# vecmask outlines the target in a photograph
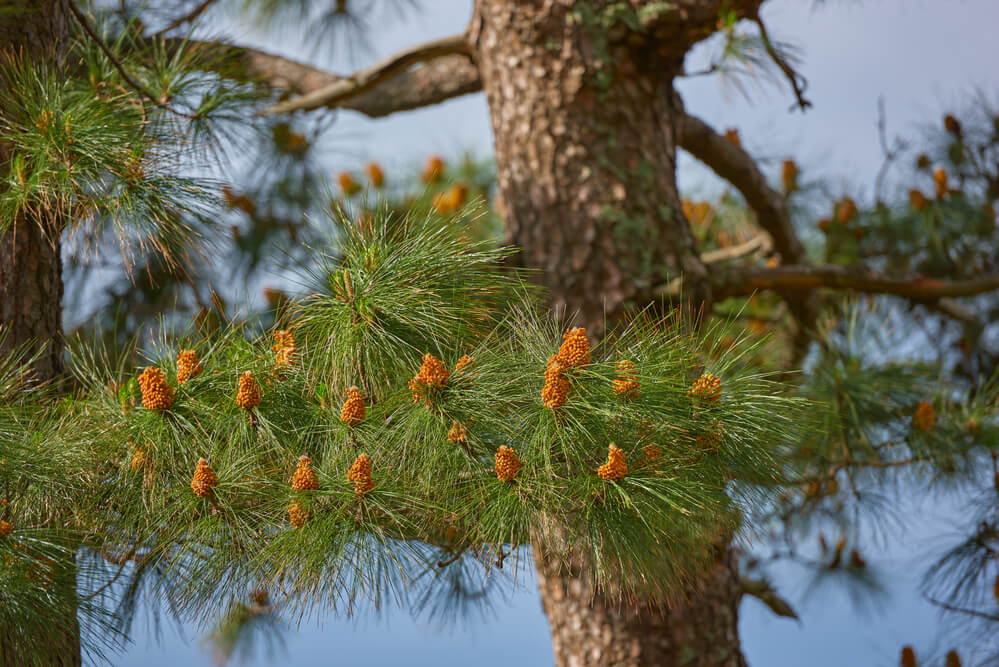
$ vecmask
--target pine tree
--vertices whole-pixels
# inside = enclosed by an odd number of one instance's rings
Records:
[[[126,2],[110,11],[75,3],[0,3],[2,48],[0,312],[10,369],[29,361],[34,376],[8,395],[31,419],[15,421],[11,447],[40,432],[61,451],[54,470],[33,476],[8,519],[12,537],[41,522],[23,498],[45,498],[61,516],[73,517],[47,557],[64,564],[68,544],[86,544],[80,580],[94,583],[93,615],[118,601],[121,632],[146,585],[192,617],[225,616],[217,635],[225,645],[276,608],[274,581],[289,582],[284,609],[342,605],[404,591],[404,574],[472,561],[498,568],[516,545],[531,544],[558,664],[744,664],[736,630],[739,598],[754,594],[784,616],[795,613],[771,586],[760,563],[790,556],[844,585],[876,587],[859,526],[893,475],[923,470],[931,480],[980,490],[969,537],[927,571],[926,595],[951,612],[989,621],[998,477],[981,480],[997,448],[995,356],[986,336],[995,314],[988,293],[999,288],[994,262],[999,132],[994,109],[947,115],[917,157],[893,148],[888,161],[914,158],[898,194],[878,189],[873,202],[845,192],[820,213],[808,172],[789,159],[771,179],[736,129],[720,133],[686,111],[673,86],[691,46],[713,35],[723,46],[715,71],[769,63],[807,109],[801,78],[758,14],[762,1],[576,2],[548,8],[503,0],[477,0],[469,33],[418,46],[347,78],[225,41],[189,39],[193,26],[317,24],[341,36],[357,36],[360,2],[187,2],[174,11]],[[303,225],[302,213],[326,209],[314,154],[324,110],[346,108],[377,117],[480,90],[487,95],[496,136],[496,209],[477,219],[469,198],[488,192],[492,182],[432,155],[422,173],[425,195],[408,200],[381,167],[340,175],[334,239],[322,225]],[[75,349],[62,376],[60,242],[80,239],[119,247],[128,303],[152,304],[166,315],[164,340],[142,339],[146,361],[123,358],[121,335]],[[310,289],[292,299],[273,293],[275,326],[229,324],[224,300],[209,291],[199,257],[231,242],[243,274],[270,262],[275,239],[286,240],[285,263],[306,265]],[[230,232],[211,225],[209,181],[189,177],[205,158],[223,165],[262,132],[269,136],[254,189],[224,186],[221,203],[247,223]],[[961,327],[958,360],[942,351],[934,363],[878,358],[893,345],[873,323],[887,317]],[[714,203],[684,200],[675,186],[677,148],[701,160],[735,188]],[[733,537],[776,523],[795,547],[739,565]],[[509,265],[538,268],[552,317]],[[137,564],[127,600],[112,601],[102,583]],[[291,476],[303,451],[312,461],[319,488],[294,489]],[[58,401],[34,385],[40,380],[76,385],[72,399]],[[393,201],[394,214],[363,198],[362,181]],[[481,240],[500,219],[508,249]],[[199,312],[199,326],[188,329],[176,304]],[[32,587],[20,581],[10,599],[31,601]],[[69,596],[45,612],[65,616],[73,606]],[[36,48],[47,41],[66,46],[53,56]],[[141,332],[146,319],[131,315],[123,324]],[[2,627],[19,628],[14,606]],[[840,290],[888,297],[843,298]],[[724,324],[745,324],[751,341]],[[53,655],[17,656],[48,665]],[[795,418],[804,400],[811,420]]]

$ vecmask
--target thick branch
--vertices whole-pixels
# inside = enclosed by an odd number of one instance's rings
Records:
[[[335,106],[342,100],[365,93],[382,83],[407,70],[415,64],[424,63],[446,56],[463,55],[470,58],[470,51],[465,34],[461,34],[426,43],[400,52],[352,75],[297,98],[280,103],[264,111],[265,114],[285,113],[297,110],[313,110],[318,108]]]
[[[352,110],[375,118],[440,103],[452,98],[481,91],[481,85],[477,67],[467,55],[456,54],[439,57],[419,67],[401,72],[366,91],[339,100],[328,106]],[[274,89],[306,96],[350,79],[287,58],[262,51],[223,43],[172,39],[167,39],[168,49],[192,49],[197,56],[196,66],[235,80],[262,85]]]
[[[805,261],[805,252],[793,228],[785,198],[770,186],[754,160],[745,150],[720,135],[700,119],[685,113],[678,117],[676,128],[679,145],[721,177],[729,182],[742,194],[748,205],[756,214],[759,224],[772,236],[775,247],[786,263],[799,263]]]
[[[713,292],[717,299],[735,296],[746,296],[763,289],[774,289],[782,292],[809,291],[823,288],[895,295],[918,301],[932,301],[949,298],[973,296],[999,289],[999,274],[961,281],[945,281],[919,276],[888,276],[862,265],[786,265],[771,269],[749,268],[721,271],[712,276]]]

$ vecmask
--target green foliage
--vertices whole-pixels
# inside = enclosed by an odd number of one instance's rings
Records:
[[[569,401],[563,408],[549,409],[540,399],[546,362],[559,348],[563,327],[538,306],[535,295],[499,266],[505,252],[485,244],[468,243],[437,217],[424,220],[377,218],[368,224],[341,222],[341,255],[321,257],[323,292],[297,301],[288,322],[301,345],[290,367],[276,366],[270,340],[237,328],[180,342],[181,347],[198,351],[205,372],[177,386],[174,346],[163,346],[151,356],[176,389],[172,408],[162,411],[145,409],[131,384],[136,372],[112,365],[106,355],[76,355],[74,369],[83,390],[66,409],[73,416],[54,425],[60,447],[86,453],[93,481],[85,500],[88,534],[107,536],[92,546],[104,553],[129,553],[164,582],[160,588],[184,616],[212,617],[251,589],[266,589],[291,616],[322,606],[351,610],[360,601],[404,600],[418,574],[463,557],[487,570],[521,544],[582,558],[591,565],[592,583],[617,592],[665,595],[690,577],[719,538],[736,530],[753,497],[732,486],[731,479],[755,482],[773,477],[772,444],[795,437],[801,402],[783,396],[782,386],[745,363],[746,340],[721,348],[722,328],[696,333],[680,321],[644,315],[594,347],[590,364],[569,373]],[[426,352],[439,355],[450,370],[467,353],[474,362],[454,372],[443,386],[416,401],[408,385]],[[368,414],[358,426],[339,421],[345,388],[352,384],[364,387]],[[263,388],[263,401],[250,412],[235,405],[237,377],[250,369]],[[320,489],[295,493],[288,481],[302,452],[312,457]],[[619,482],[605,480],[596,474],[613,442],[624,450],[630,470]],[[510,484],[498,480],[492,465],[500,445],[514,448],[524,467]],[[219,480],[208,499],[197,497],[189,486],[199,457],[209,460]],[[374,489],[359,496],[346,474],[360,452],[372,460]],[[689,396],[692,381],[708,370],[722,379],[722,399],[714,403]],[[621,359],[634,361],[640,393],[625,401],[613,389]],[[288,507],[297,502],[311,515],[300,530],[288,524]],[[465,442],[448,441],[455,422],[468,428]],[[649,459],[646,445],[658,445],[660,456]]]

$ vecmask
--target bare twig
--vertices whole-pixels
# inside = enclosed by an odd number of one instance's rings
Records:
[[[947,603],[929,596],[925,596],[925,599],[932,604],[948,611],[964,614],[984,619],[995,622],[999,620],[999,616],[961,607]]]
[[[733,259],[737,259],[760,251],[764,254],[768,253],[772,248],[772,239],[766,232],[758,234],[749,240],[739,244],[706,252],[701,255],[702,262],[706,264],[711,264]]]
[[[757,24],[763,44],[769,56],[785,75],[791,86],[797,101],[795,106],[805,111],[812,106],[811,102],[805,98],[804,94],[808,84],[807,79],[796,71],[778,51],[771,39],[764,23],[758,11],[754,11],[751,18]]]
[[[196,20],[214,4],[219,0],[203,0],[185,14],[178,17],[162,29],[154,34],[155,37],[160,37],[184,24],[192,22]]]
[[[264,110],[263,114],[285,113],[297,110],[314,110],[322,107],[335,106],[338,102],[361,94],[405,71],[415,64],[428,62],[446,56],[461,54],[471,57],[466,36],[459,34],[423,44],[404,50],[354,74],[308,94],[278,104]]]
[[[795,619],[800,621],[798,614],[788,602],[778,594],[768,581],[752,579],[742,577],[740,580],[740,585],[744,593],[760,600],[778,616]]]

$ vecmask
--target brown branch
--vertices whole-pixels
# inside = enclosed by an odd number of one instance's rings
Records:
[[[800,617],[791,605],[777,593],[770,583],[764,580],[751,579],[743,576],[739,581],[742,592],[758,599],[766,605],[775,614],[782,617],[791,618],[800,621]]]
[[[772,240],[768,234],[764,233],[760,233],[749,240],[739,244],[706,252],[701,255],[701,261],[706,264],[711,264],[740,258],[758,251],[764,254],[768,253],[772,247]]]
[[[460,34],[444,38],[406,49],[352,75],[294,99],[277,104],[263,111],[263,114],[287,113],[298,110],[312,110],[325,107],[337,106],[339,102],[366,92],[417,64],[424,63],[446,56],[463,55],[470,58],[471,54],[465,34]]]
[[[764,22],[756,9],[753,13],[752,19],[758,26],[761,39],[768,54],[774,62],[780,69],[789,81],[797,101],[796,105],[804,112],[813,104],[803,96],[808,85],[807,79],[796,71],[778,51],[770,38]],[[791,106],[792,111],[795,105]]]
[[[956,281],[944,281],[919,275],[901,276],[888,276],[860,264],[847,265],[787,265],[771,269],[749,268],[720,271],[713,276],[713,294],[719,299],[735,296],[746,296],[763,289],[771,289],[784,292],[809,291],[825,288],[894,295],[920,302],[933,301],[949,298],[973,296],[999,289],[999,275],[991,275],[973,279]]]
[[[203,0],[199,3],[188,12],[172,21],[165,27],[157,32],[155,36],[159,37],[187,23],[195,21],[203,14],[214,4],[219,0]]]
[[[383,117],[399,112],[425,107],[481,90],[478,68],[470,57],[462,53],[440,57],[419,67],[401,72],[366,91],[340,100],[329,106],[355,111],[373,118]],[[193,65],[231,79],[261,85],[272,89],[306,95],[345,81],[345,77],[286,58],[259,50],[218,42],[172,39],[165,40],[166,47],[170,52],[188,49],[197,57]]]
[[[959,613],[995,622],[999,620],[999,616],[975,610],[957,606],[937,599],[931,596],[925,596],[925,599],[932,604],[948,611]]]
[[[718,176],[731,183],[743,196],[747,204],[755,213],[759,223],[773,238],[774,246],[786,263],[799,263],[805,261],[805,251],[794,230],[785,198],[770,186],[754,159],[743,149],[725,138],[703,121],[683,111],[677,118],[676,125],[677,141],[680,147],[714,171]],[[678,107],[683,110],[683,101],[676,95]]]

